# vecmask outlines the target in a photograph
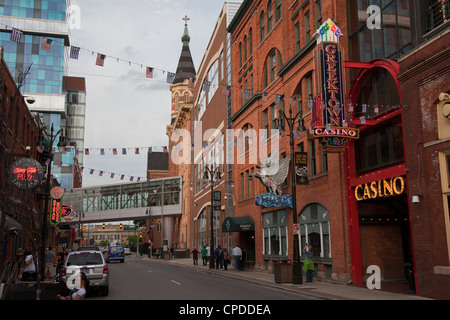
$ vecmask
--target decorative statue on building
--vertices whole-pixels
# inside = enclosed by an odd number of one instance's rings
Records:
[[[260,168],[260,172],[253,173],[250,177],[253,178],[258,178],[265,187],[266,187],[267,193],[272,193],[276,195],[282,195],[282,191],[280,186],[286,178],[289,170],[290,158],[286,158],[279,160],[279,155],[278,150],[269,155],[269,157],[262,163],[257,165],[257,168]]]

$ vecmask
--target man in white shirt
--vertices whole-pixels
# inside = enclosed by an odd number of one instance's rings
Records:
[[[237,271],[239,270],[239,266],[242,255],[242,252],[239,246],[240,245],[236,245],[236,246],[232,251],[232,257],[234,257],[235,266],[235,270]]]

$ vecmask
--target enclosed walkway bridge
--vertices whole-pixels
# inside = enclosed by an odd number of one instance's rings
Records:
[[[169,177],[171,178],[154,179],[143,182],[127,183],[116,185],[80,188],[65,192],[62,200],[63,206],[61,224],[76,224],[101,223],[115,221],[138,220],[159,218],[165,220],[172,220],[182,214],[182,198],[181,194],[182,186],[182,177]]]

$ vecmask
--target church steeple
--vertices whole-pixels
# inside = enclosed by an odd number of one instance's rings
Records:
[[[186,21],[185,22],[185,27],[184,32],[181,39],[183,44],[181,53],[176,73],[175,78],[173,84],[181,83],[190,78],[195,78],[196,73],[189,47],[190,40],[190,36],[188,30],[187,21],[190,20],[186,15],[182,20]]]

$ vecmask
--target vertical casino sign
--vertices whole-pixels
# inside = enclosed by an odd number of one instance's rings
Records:
[[[64,190],[60,187],[55,187],[50,191],[51,199],[51,210],[50,221],[52,225],[58,225],[61,221],[62,203],[62,199],[64,194]]]
[[[317,79],[318,81],[317,86],[320,90],[315,102],[312,113],[311,133],[317,138],[321,138],[329,149],[336,148],[342,148],[349,139],[359,139],[359,130],[350,126],[347,117],[345,90],[343,75],[343,53],[339,45],[339,38],[342,34],[338,26],[329,18],[314,34],[317,42],[317,48],[315,54],[315,60],[317,65],[318,75]]]
[[[21,158],[12,163],[10,167],[9,178],[12,185],[17,188],[21,190],[33,190],[37,188],[40,184],[44,176],[44,171],[42,167],[39,162],[31,158]]]

